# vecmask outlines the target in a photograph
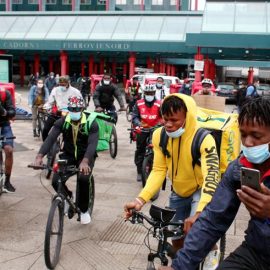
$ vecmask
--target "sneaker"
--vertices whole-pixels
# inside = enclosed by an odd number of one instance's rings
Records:
[[[220,251],[218,250],[214,250],[210,251],[204,261],[203,265],[202,270],[214,270],[218,267],[220,258]]]
[[[142,181],[142,174],[139,174],[138,172],[137,177],[137,181],[140,182]]]
[[[80,214],[80,218],[81,224],[89,224],[91,221],[91,217],[88,211],[84,213],[82,213]]]
[[[6,181],[3,188],[3,192],[10,193],[14,193],[16,189],[15,188],[8,180],[7,183]]]

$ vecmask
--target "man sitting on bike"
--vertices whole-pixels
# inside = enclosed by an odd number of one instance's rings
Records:
[[[68,100],[67,108],[69,112],[66,116],[61,118],[56,121],[50,133],[41,147],[35,160],[35,165],[42,165],[42,159],[49,151],[61,133],[63,136],[63,152],[58,156],[62,159],[68,159],[68,165],[75,165],[79,167],[80,172],[77,180],[78,182],[78,199],[77,197],[78,206],[81,211],[81,224],[87,224],[91,222],[91,218],[88,211],[89,195],[89,180],[93,169],[96,156],[96,149],[98,141],[98,124],[94,121],[91,126],[88,126],[87,121],[89,114],[83,112],[84,108],[84,101],[82,97],[77,95],[78,96],[71,96]],[[57,190],[58,183],[57,181],[59,176],[55,173],[52,180],[52,184],[55,190]],[[72,193],[64,184],[65,191],[72,197]],[[67,179],[71,176],[67,175]]]
[[[140,99],[141,96],[140,91],[140,83],[138,81],[138,77],[134,77],[131,81],[129,81],[125,90],[126,97],[126,101],[129,105],[131,111],[137,100]]]
[[[161,123],[162,117],[161,119],[160,108],[161,104],[159,100],[156,100],[155,95],[156,91],[154,85],[146,85],[144,91],[144,98],[137,101],[133,109],[132,116],[132,123],[135,129],[136,135],[137,133],[136,140],[136,149],[135,154],[134,161],[137,167],[137,181],[142,181],[142,165],[146,149],[147,144],[147,140],[150,135],[150,133],[140,131],[140,128],[150,128],[155,126]]]
[[[96,87],[93,97],[94,104],[97,112],[101,112],[105,110],[109,112],[109,113],[115,120],[117,123],[117,116],[116,109],[114,105],[114,97],[116,98],[119,103],[120,107],[120,111],[121,110],[125,111],[124,103],[120,90],[111,81],[111,77],[109,74],[105,74],[100,82]]]
[[[10,121],[16,114],[15,108],[12,99],[10,92],[3,87],[0,87],[0,124],[1,136],[8,137],[13,137],[12,129],[11,128]],[[12,138],[3,142],[1,146],[5,153],[5,181],[3,189],[4,192],[12,193],[15,192],[15,187],[11,184],[10,179],[13,163],[13,147],[14,147]]]
[[[44,124],[44,128],[42,134],[42,138],[44,142],[48,135],[48,134],[52,127],[55,121],[60,117],[62,112],[67,112],[67,106],[69,97],[74,95],[82,97],[80,91],[70,85],[70,79],[68,75],[64,76],[59,77],[59,86],[54,88],[53,89],[49,96],[48,101],[44,106],[44,108],[50,111],[51,111],[51,113]]]
[[[184,231],[187,233],[192,225],[198,217],[203,209],[211,200],[220,179],[219,170],[219,159],[214,138],[209,133],[204,139],[200,147],[201,159],[201,166],[193,163],[191,148],[194,137],[199,127],[197,123],[196,105],[192,97],[182,94],[173,94],[166,97],[163,102],[161,108],[165,131],[168,137],[166,153],[163,152],[160,145],[162,128],[158,128],[153,134],[152,140],[154,153],[154,157],[153,168],[147,180],[146,185],[135,200],[125,205],[126,218],[131,217],[131,209],[140,210],[146,202],[148,202],[158,191],[162,187],[166,174],[172,183],[172,190],[169,203],[170,208],[176,209],[176,214],[173,220],[184,220]],[[183,243],[180,239],[173,238],[172,243],[175,250],[181,248]],[[210,260],[214,254],[219,254],[215,251],[209,253]]]
[[[185,241],[184,248],[177,255],[172,263],[172,267],[162,267],[162,269],[187,270],[192,270],[196,268],[215,242],[226,233],[237,215],[241,202],[244,204],[250,214],[248,226],[245,232],[245,239],[219,266],[216,270],[268,270],[270,263],[270,179],[270,144],[270,100],[266,97],[252,98],[244,104],[238,118],[242,144],[242,154],[235,160],[231,162],[224,175],[214,195],[212,200],[203,211],[192,228]],[[260,182],[261,191],[257,191],[250,187],[243,185],[241,187],[240,172],[242,167],[251,168],[256,169],[260,171],[261,179],[253,179]]]

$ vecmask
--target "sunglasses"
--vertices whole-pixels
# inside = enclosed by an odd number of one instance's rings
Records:
[[[68,107],[68,111],[73,112],[80,112],[82,109],[83,108],[75,107]]]

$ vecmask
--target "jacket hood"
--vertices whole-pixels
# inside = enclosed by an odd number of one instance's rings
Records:
[[[176,94],[172,94],[166,97],[165,98],[165,99],[172,95],[177,97],[182,100],[185,104],[187,108],[186,118],[185,129],[187,132],[187,130],[194,131],[197,127],[197,106],[193,98],[187,95],[183,94],[175,93]],[[186,132],[183,134],[183,136],[184,136]]]

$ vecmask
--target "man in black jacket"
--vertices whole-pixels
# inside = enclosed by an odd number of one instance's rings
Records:
[[[0,124],[1,136],[9,137],[13,137],[12,128],[11,130],[10,120],[15,117],[16,113],[15,108],[13,104],[12,99],[10,92],[3,87],[0,87],[0,92],[1,96],[0,103]],[[5,181],[3,191],[6,192],[11,193],[15,192],[15,187],[11,184],[10,179],[13,163],[13,147],[14,147],[12,138],[2,143],[2,147],[5,153]]]
[[[96,149],[98,142],[98,124],[94,121],[89,127],[87,121],[89,114],[83,112],[84,106],[84,101],[81,96],[70,96],[68,103],[68,108],[69,114],[65,117],[63,117],[56,121],[52,129],[40,149],[34,163],[36,165],[42,165],[42,159],[49,151],[57,139],[61,132],[63,136],[63,148],[62,153],[58,156],[62,159],[68,159],[68,165],[75,165],[79,167],[80,171],[77,181],[78,181],[78,197],[77,199],[79,207],[81,211],[81,224],[87,224],[91,222],[91,218],[88,211],[89,197],[89,180],[93,169],[96,156]],[[57,190],[59,176],[55,173],[52,180],[52,184],[55,190]],[[72,197],[72,193],[64,183],[64,189],[70,197]],[[68,174],[66,180],[71,176]]]
[[[103,78],[97,86],[94,93],[93,98],[94,104],[97,112],[101,112],[105,110],[109,111],[112,117],[117,121],[117,116],[116,109],[114,105],[114,97],[116,98],[120,106],[120,111],[125,111],[125,108],[123,99],[120,91],[111,81],[111,76],[108,74],[104,74]]]
[[[172,261],[172,267],[160,267],[161,270],[169,269],[180,270],[195,270],[221,236],[224,235],[232,223],[242,202],[250,213],[250,218],[247,230],[245,232],[245,239],[242,244],[225,259],[216,270],[270,270],[270,159],[270,154],[269,150],[270,138],[270,99],[265,97],[258,97],[247,101],[243,106],[238,119],[240,128],[243,154],[231,163],[225,173],[210,202],[203,211],[192,227],[185,240],[184,244],[184,248],[179,251],[176,258]],[[241,185],[240,178],[240,173],[241,167],[253,168],[259,170],[261,175],[260,184],[261,192],[255,190],[247,186]],[[214,269],[210,267],[206,269]]]

